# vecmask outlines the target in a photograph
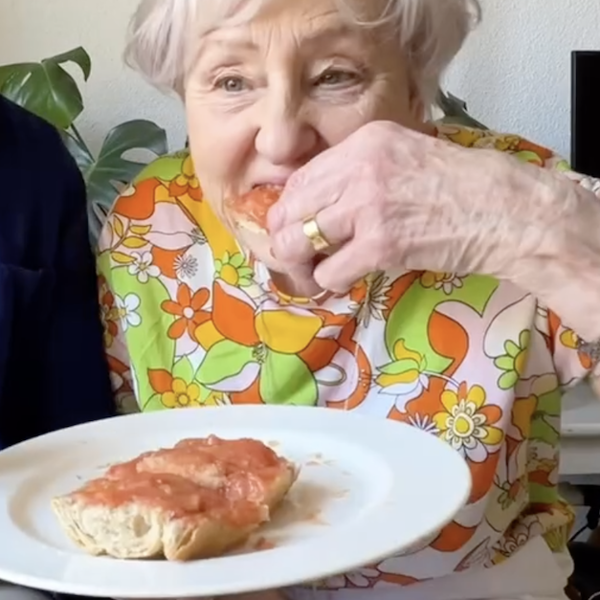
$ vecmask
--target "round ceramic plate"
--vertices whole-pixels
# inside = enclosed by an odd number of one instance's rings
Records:
[[[0,452],[0,580],[56,592],[111,598],[170,598],[230,594],[282,587],[344,573],[407,549],[447,525],[466,502],[472,484],[465,461],[446,444],[430,434],[399,423],[331,409],[263,406],[240,406],[150,413],[100,421],[52,433]],[[212,434],[225,438],[251,437],[261,440],[301,467],[300,476],[271,522],[244,547],[224,557],[181,563],[153,560],[128,561],[85,555],[64,535],[50,509],[51,497],[69,492],[101,473],[109,464],[133,458],[142,452],[169,446],[186,437],[204,437]]]

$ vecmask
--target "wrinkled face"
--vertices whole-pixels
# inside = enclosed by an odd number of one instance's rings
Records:
[[[415,96],[407,64],[400,52],[397,37],[391,29],[370,29],[353,25],[346,15],[339,12],[333,0],[270,0],[251,22],[214,29],[203,38],[195,67],[185,83],[185,100],[192,157],[206,196],[218,214],[227,222],[222,206],[223,199],[233,194],[244,193],[254,186],[267,183],[283,185],[294,171],[324,150],[338,143],[365,124],[374,120],[390,120],[412,128],[421,128],[421,104]],[[276,269],[267,240],[237,231],[238,239],[261,260]],[[377,18],[387,0],[355,0],[362,19]]]

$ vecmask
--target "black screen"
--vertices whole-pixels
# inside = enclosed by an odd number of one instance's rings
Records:
[[[576,51],[572,53],[572,108],[571,117],[572,121],[571,132],[571,163],[574,170],[590,176],[600,177],[600,50],[596,51]]]

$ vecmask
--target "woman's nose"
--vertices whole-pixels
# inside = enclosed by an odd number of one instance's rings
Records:
[[[317,153],[319,135],[305,117],[302,109],[292,102],[284,101],[280,99],[265,106],[262,112],[259,127],[255,141],[256,151],[272,165],[297,167],[303,164]]]

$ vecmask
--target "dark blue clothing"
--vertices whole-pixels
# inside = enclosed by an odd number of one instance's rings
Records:
[[[114,415],[115,411],[103,346],[96,287],[95,263],[89,240],[85,187],[80,173],[55,128],[0,96],[0,449],[50,431]]]

